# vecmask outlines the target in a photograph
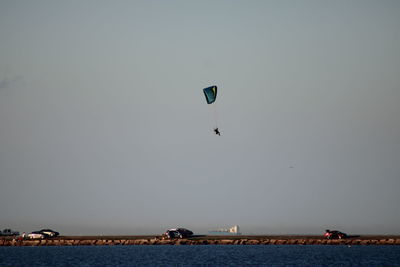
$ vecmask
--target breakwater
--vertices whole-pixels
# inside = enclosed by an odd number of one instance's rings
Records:
[[[127,245],[400,245],[400,236],[395,237],[365,238],[354,238],[330,240],[319,238],[304,238],[288,237],[278,238],[248,237],[244,238],[232,237],[210,237],[179,239],[163,239],[158,237],[138,238],[103,238],[105,237],[89,238],[82,237],[76,238],[71,238],[65,237],[48,239],[22,240],[7,238],[9,239],[0,239],[0,246],[104,246]]]

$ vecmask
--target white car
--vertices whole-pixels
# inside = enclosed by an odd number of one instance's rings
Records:
[[[45,235],[41,233],[37,232],[33,232],[27,235],[27,237],[31,239],[41,239],[45,238]]]

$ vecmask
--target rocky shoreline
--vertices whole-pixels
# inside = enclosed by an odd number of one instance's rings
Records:
[[[0,246],[103,246],[126,245],[346,245],[350,246],[357,245],[400,245],[400,236],[391,236],[371,238],[362,237],[342,239],[330,240],[320,238],[308,237],[264,237],[260,236],[248,237],[231,237],[227,236],[221,237],[205,237],[199,238],[177,239],[163,239],[159,237],[129,237],[119,238],[115,237],[111,238],[101,237],[79,237],[75,238],[67,237],[62,237],[50,239],[34,240],[0,239]]]

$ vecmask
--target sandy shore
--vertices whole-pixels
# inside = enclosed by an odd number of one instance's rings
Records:
[[[183,239],[164,239],[159,236],[62,236],[55,238],[31,240],[20,240],[10,237],[0,238],[0,246],[69,246],[92,245],[400,245],[400,236],[390,235],[370,235],[352,236],[346,239],[329,240],[325,239],[321,236],[269,236],[263,236],[195,236],[191,238]]]

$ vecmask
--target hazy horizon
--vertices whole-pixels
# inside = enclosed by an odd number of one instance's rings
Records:
[[[352,234],[400,234],[400,8],[400,1],[323,1],[119,1],[0,1],[0,229],[9,228],[26,232],[49,227],[64,234],[156,234],[180,225],[201,234],[216,228],[238,225],[245,234],[318,234],[327,229],[336,229]],[[220,137],[213,133],[215,120],[201,89],[212,85],[219,86],[216,108]]]

